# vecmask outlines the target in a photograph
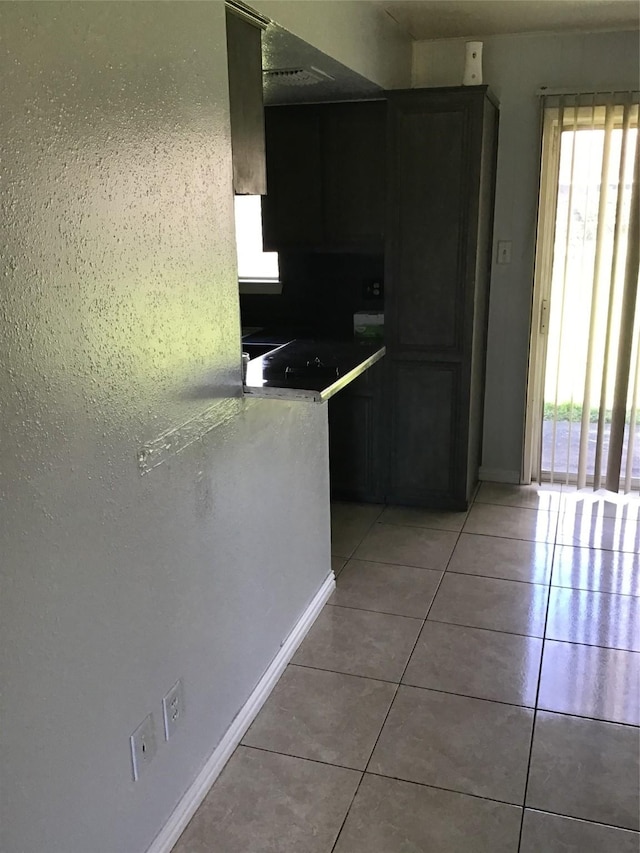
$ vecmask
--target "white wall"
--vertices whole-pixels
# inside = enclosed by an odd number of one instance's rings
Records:
[[[640,81],[638,32],[611,32],[596,34],[561,34],[484,37],[483,59],[484,77],[501,104],[494,238],[494,257],[496,240],[512,240],[512,263],[507,266],[494,265],[491,284],[483,462],[484,478],[517,481],[521,470],[536,221],[539,163],[539,104],[535,92],[541,86],[585,91],[595,87],[601,90],[637,88]],[[464,39],[415,42],[413,62],[413,86],[461,85],[464,66]]]
[[[238,301],[234,245],[224,15],[223,3],[32,3],[0,3],[2,103],[0,110],[2,286],[0,312],[3,369],[0,373],[0,480],[1,780],[0,849],[4,853],[143,853],[205,762],[330,570],[326,407],[276,401],[241,404]],[[132,782],[128,736],[151,710],[160,724],[161,698],[180,675],[184,678],[187,711],[182,728],[165,744],[139,782]],[[140,447],[177,427],[173,440],[201,437],[176,456],[163,440],[167,461],[143,477],[137,468]],[[225,424],[208,432],[211,404],[232,411]]]
[[[285,29],[383,88],[399,88],[411,86],[411,39],[390,16],[376,4],[359,0],[252,0],[251,6]]]

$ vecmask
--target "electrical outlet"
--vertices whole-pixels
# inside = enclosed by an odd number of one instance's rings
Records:
[[[364,283],[363,288],[363,299],[382,299],[384,295],[384,287],[383,282],[379,280],[369,281]]]
[[[181,677],[171,688],[165,696],[162,701],[164,721],[165,739],[169,740],[181,722],[185,712],[184,695],[184,687]]]
[[[130,742],[133,778],[136,781],[140,778],[141,774],[156,754],[157,748],[155,729],[155,723],[151,712],[137,728],[130,737]]]

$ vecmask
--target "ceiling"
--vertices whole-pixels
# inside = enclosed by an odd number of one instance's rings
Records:
[[[640,29],[640,2],[636,0],[410,0],[373,0],[414,39],[463,38],[531,32],[594,31]],[[264,73],[264,100],[267,105],[371,98],[380,97],[383,91],[378,86],[277,25],[270,22],[262,36],[263,69],[267,72],[275,70],[320,69],[319,80],[303,86],[295,75],[274,77]]]
[[[624,30],[640,28],[640,3],[636,0],[411,0],[381,0],[378,4],[415,40],[466,37],[481,37],[493,35],[538,32]]]

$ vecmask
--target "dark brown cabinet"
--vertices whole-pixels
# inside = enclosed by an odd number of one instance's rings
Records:
[[[265,251],[273,251],[313,247],[320,244],[323,234],[323,193],[321,181],[322,163],[320,116],[317,107],[270,107],[265,110],[268,194],[262,198],[263,243]]]
[[[268,193],[263,199],[263,242],[266,251],[305,250],[381,251],[383,244],[385,199],[385,169],[386,103],[377,101],[338,104],[270,107],[265,112]]]
[[[384,422],[384,382],[385,366],[383,360],[374,365],[357,379],[328,401],[331,493],[334,499],[374,502],[382,502],[384,498],[384,467],[380,463],[385,451]]]
[[[385,262],[387,352],[390,394],[387,498],[388,502],[465,510],[476,486],[481,448],[488,292],[491,249],[497,131],[497,109],[485,87],[396,91],[388,93],[388,209]]]
[[[384,248],[385,322],[386,358],[329,401],[331,486],[335,498],[465,510],[477,485],[481,451],[488,296],[491,257],[498,109],[485,86],[388,91],[386,101],[269,108],[266,117],[268,195],[263,200],[264,248],[273,250],[340,254]]]
[[[233,11],[226,11],[228,66],[234,191],[238,194],[263,195],[266,191],[265,142],[262,85],[261,29]]]

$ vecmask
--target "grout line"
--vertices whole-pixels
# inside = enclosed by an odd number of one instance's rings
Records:
[[[583,817],[578,817],[575,815],[568,815],[561,812],[555,812],[548,809],[530,808],[523,808],[523,821],[524,819],[524,812],[528,811],[548,815],[566,818],[573,821],[577,821],[596,826],[600,826],[613,829],[618,829],[638,836],[640,841],[640,831],[638,830],[616,824],[608,823],[601,821],[596,821]]]
[[[335,849],[347,820],[360,788],[365,775],[364,771],[362,771],[361,776],[355,791],[348,806],[343,820],[336,835],[335,839],[331,848],[331,853],[334,853]]]
[[[568,590],[572,592],[585,593],[583,592],[599,595],[610,595],[625,598],[635,599],[639,597],[630,593],[621,593],[602,590],[585,589],[573,587],[559,586],[551,584],[551,588],[555,590]]]
[[[516,583],[531,586],[540,586],[549,587],[549,581],[540,582],[536,581],[527,581],[515,578],[493,577],[495,576],[458,571],[449,569],[445,572],[449,576],[456,575],[469,578],[479,578],[483,579],[504,581],[508,583]],[[543,543],[547,545],[551,543]]]
[[[369,524],[349,556],[345,558],[344,555],[339,555],[331,553],[331,555],[339,558],[340,559],[346,559],[347,562],[354,557],[355,553],[378,520],[386,508],[386,505],[380,504],[369,504],[366,506],[380,506],[381,508],[377,516]],[[330,515],[334,503],[330,501]],[[341,571],[345,568],[346,564],[342,567]],[[342,503],[340,502],[334,502],[336,503]]]
[[[351,605],[339,604],[327,601],[326,604],[329,606],[346,610],[356,610],[361,612],[374,613],[381,615],[388,615],[406,619],[411,619],[415,621],[423,621],[425,617],[419,616],[412,616],[405,614],[397,613],[392,611],[374,610],[370,608],[358,607]]]
[[[360,779],[345,813],[344,818],[340,826],[331,849],[331,853],[334,851],[347,820],[358,793],[364,777],[364,771],[362,771]],[[342,567],[341,572],[345,569],[351,559],[359,559],[354,556],[366,537],[384,513],[386,507],[384,504],[379,513],[369,526],[356,546],[344,566]],[[385,719],[398,691],[399,684],[391,682],[395,684],[394,692]]]
[[[630,649],[625,649],[617,647],[596,645],[587,643],[563,639],[556,639],[552,637],[545,637],[545,642],[561,644],[567,645],[578,646],[585,648],[594,648],[613,651],[621,651],[630,654],[640,654],[640,650]]]
[[[398,687],[410,687],[415,689],[438,693],[465,698],[534,711],[536,709],[534,704],[526,704],[484,697],[416,684],[404,681],[398,682],[372,676],[350,673],[338,670],[327,669],[301,664],[290,663],[288,667],[295,667],[341,675],[351,678],[358,678],[391,685]],[[539,707],[537,710],[561,716],[572,717],[634,728],[640,728],[640,724],[631,723],[583,714]],[[542,643],[542,638],[529,638],[538,640]]]
[[[559,508],[555,509],[550,507],[546,507],[516,504],[498,503],[494,501],[489,501],[476,499],[473,505],[492,506],[499,507],[503,509],[521,509],[530,510],[536,512],[543,512],[561,514],[563,511]]]
[[[388,779],[414,785],[425,788],[429,788],[485,801],[512,807],[524,811],[523,806],[516,803],[484,796],[467,791],[420,782],[402,777],[388,775],[372,771],[365,771],[364,776],[368,775],[375,776],[379,778]]]
[[[373,755],[381,736],[398,694],[402,680],[405,675],[411,659],[417,647],[422,631],[423,630],[434,602],[442,584],[448,566],[456,547],[462,533],[461,530],[457,535],[455,544],[447,561],[442,575],[435,590],[421,628],[411,649],[400,677],[400,682],[396,690],[392,701],[386,714],[365,768],[365,773],[367,772]]]
[[[405,562],[400,563],[371,558],[364,559],[360,557],[351,556],[347,561],[355,560],[359,562],[367,562],[394,567],[403,567],[420,569],[426,571],[433,571],[442,572],[446,570],[443,568],[439,568],[417,565]],[[447,565],[451,557],[448,557],[444,564]],[[452,533],[452,531],[443,531],[445,532]],[[346,567],[345,565],[341,571]],[[341,557],[340,559],[345,559]]]
[[[303,761],[307,761],[327,767],[334,767],[339,769],[343,769],[358,773],[363,774],[364,770],[347,765],[326,761],[321,759],[308,756],[302,756],[294,753],[277,750],[266,747],[242,743],[238,745],[245,748],[276,755],[280,755]]]
[[[547,604],[543,628],[543,639],[538,672],[537,686],[534,706],[529,753],[525,778],[525,784],[523,796],[522,811],[520,830],[518,842],[518,852],[520,853],[522,844],[522,838],[524,827],[524,819],[531,768],[539,701],[544,656],[546,631],[551,601],[551,580],[556,554],[557,542],[555,542],[553,548],[552,560],[551,565],[552,570],[549,579],[547,594]],[[555,541],[557,539],[559,520],[556,525],[556,530]]]
[[[393,696],[380,727],[378,734],[369,755],[369,757],[365,765],[365,769],[356,790],[353,798],[348,808],[333,846],[331,852],[334,853],[337,843],[351,811],[354,802],[371,761],[374,752],[379,741],[400,688],[400,683],[397,683],[395,688]],[[444,571],[437,586],[420,630],[417,636],[401,675],[401,680],[405,673],[412,655],[413,655],[430,609],[444,577]],[[455,543],[457,544],[460,535],[459,533]]]
[[[640,598],[640,593],[624,593],[607,590],[601,590],[585,587],[567,586],[563,584],[552,583],[551,582],[551,589],[558,589],[569,590],[577,592],[587,592],[621,596],[635,599]]]
[[[377,676],[370,676],[337,670],[329,669],[317,666],[313,666],[308,664],[295,663],[292,661],[288,666],[296,666],[307,669],[310,669],[323,672],[330,672],[336,674],[366,679],[393,685],[399,686],[400,682],[382,678]]]
[[[390,521],[378,521],[375,523],[391,527],[409,527],[414,529],[418,529],[434,531],[457,534],[462,532],[462,527],[458,528],[443,527],[441,526],[413,523],[410,521]]]
[[[415,684],[410,682],[402,681],[399,686],[412,688],[412,689],[452,696],[456,696],[465,699],[469,699],[482,702],[523,709],[529,711],[534,711],[534,705],[479,696],[466,693],[455,692],[451,690],[444,690],[444,689]]]
[[[537,707],[535,711],[559,716],[575,718],[582,720],[588,720],[616,726],[622,726],[633,729],[638,729],[640,732],[640,723],[637,724],[591,716],[574,712],[572,713],[541,707]]]
[[[523,537],[510,536],[503,534],[501,535],[495,532],[485,532],[473,530],[463,530],[460,532],[465,535],[470,535],[487,537],[499,539],[505,539],[516,542],[529,542],[542,545],[554,545],[555,535],[554,535],[553,539],[539,539]]]
[[[429,623],[443,624],[466,628],[475,628],[481,630],[491,631],[495,633],[507,634],[509,635],[527,637],[540,640],[544,639],[544,635],[534,634],[525,634],[518,632],[495,628],[489,628],[485,626],[471,625],[471,624],[455,622],[446,622],[440,619],[430,618],[432,619],[428,619]]]

